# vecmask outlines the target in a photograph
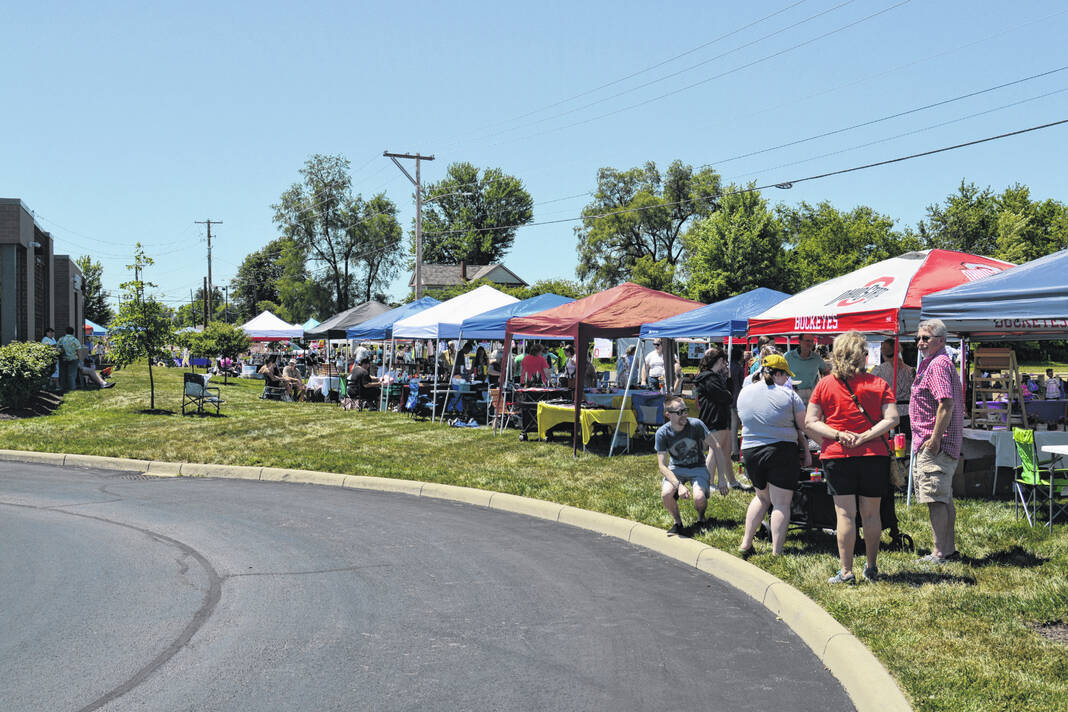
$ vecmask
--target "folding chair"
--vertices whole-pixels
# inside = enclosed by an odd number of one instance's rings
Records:
[[[264,379],[264,388],[260,398],[265,399],[284,401],[291,400],[285,387],[280,385],[272,385],[271,381]]]
[[[420,382],[418,377],[414,377],[409,380],[409,395],[404,407],[409,413],[410,420],[418,417],[427,418],[431,415],[430,402],[429,397],[420,393]]]
[[[1021,506],[1030,526],[1034,526],[1038,519],[1038,507],[1048,508],[1049,518],[1047,524],[1052,531],[1053,522],[1061,515],[1068,515],[1068,467],[1059,467],[1062,458],[1059,454],[1041,461],[1035,442],[1033,429],[1013,428],[1013,438],[1016,448],[1019,464],[1015,469],[1014,492],[1014,510],[1018,519]]]
[[[219,414],[221,404],[225,401],[220,398],[220,388],[206,386],[205,375],[186,372],[183,376],[183,397],[181,409],[183,415],[186,415],[186,408],[195,405],[197,414],[203,414],[205,405],[215,408],[215,413]]]

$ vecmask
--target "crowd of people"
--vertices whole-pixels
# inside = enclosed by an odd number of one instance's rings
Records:
[[[110,374],[110,366],[102,372],[98,367],[98,361],[104,354],[105,344],[99,340],[85,344],[76,336],[74,327],[67,327],[64,334],[57,341],[54,328],[47,327],[40,342],[51,347],[56,351],[56,363],[50,378],[50,385],[55,390],[62,393],[78,389],[80,382],[100,388],[114,388],[114,382],[105,380],[105,376]]]
[[[730,460],[733,443],[739,443],[739,457],[755,492],[747,510],[739,552],[746,557],[754,551],[754,540],[770,508],[771,553],[782,555],[793,496],[803,468],[812,465],[815,449],[835,510],[840,569],[828,581],[832,584],[855,584],[854,548],[858,510],[865,534],[864,580],[877,581],[882,501],[894,495],[890,480],[892,449],[889,434],[900,428],[904,408],[911,428],[918,502],[928,505],[934,543],[931,552],[919,561],[939,565],[959,558],[955,543],[955,509],[951,487],[963,440],[963,394],[960,377],[946,347],[945,325],[937,319],[920,323],[915,339],[921,362],[915,371],[905,363],[891,340],[880,346],[880,364],[868,373],[868,341],[857,331],[837,335],[829,352],[821,354],[811,334],[801,334],[795,348],[782,355],[770,338],[759,344],[748,369],[743,358],[728,364],[727,354],[714,344],[705,352],[693,383],[700,417],[689,417],[684,399],[671,394],[664,399],[666,423],[657,430],[655,444],[663,505],[674,520],[668,535],[685,535],[708,524],[706,509],[713,477],[722,496],[736,485]],[[698,518],[695,528],[685,528],[677,501],[691,499]]]

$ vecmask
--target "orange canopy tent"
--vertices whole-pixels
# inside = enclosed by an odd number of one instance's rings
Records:
[[[615,338],[638,337],[642,324],[661,320],[704,306],[704,304],[628,282],[618,286],[537,314],[510,318],[506,323],[505,354],[511,353],[511,342],[514,336],[543,339],[570,339],[575,342],[576,358],[576,381],[580,382],[586,367],[588,345],[593,338]],[[574,450],[578,450],[580,404],[582,400],[583,388],[575,387],[574,404]],[[504,379],[502,370],[502,389]]]

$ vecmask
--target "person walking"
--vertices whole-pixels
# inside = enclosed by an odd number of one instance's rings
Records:
[[[890,452],[886,435],[899,421],[895,399],[888,383],[880,377],[864,372],[867,358],[867,341],[860,332],[850,331],[835,338],[831,355],[832,376],[819,380],[810,397],[805,423],[806,431],[822,438],[821,459],[828,491],[833,497],[837,522],[836,527],[840,569],[828,582],[834,584],[855,584],[853,569],[858,499],[864,534],[866,565],[863,571],[864,579],[875,581],[878,577],[877,559],[882,529],[880,511],[882,497],[889,492],[890,474]]]
[[[805,405],[800,398],[786,383],[794,376],[783,355],[775,353],[764,358],[759,382],[744,389],[738,397],[737,408],[742,427],[741,455],[745,471],[757,492],[747,508],[744,534],[740,546],[741,555],[746,556],[753,552],[753,539],[770,505],[774,507],[771,517],[771,530],[773,554],[782,554],[789,522],[790,506],[800,473],[802,458],[806,467],[812,463],[804,430]]]
[[[956,370],[946,350],[945,324],[940,320],[934,319],[920,323],[917,332],[917,344],[921,359],[912,388],[909,412],[913,436],[912,449],[915,456],[915,480],[917,488],[917,501],[928,505],[933,537],[932,552],[919,561],[940,565],[959,558],[955,541],[955,526],[956,512],[952,492],[952,480],[960,457],[963,438],[963,388]]]

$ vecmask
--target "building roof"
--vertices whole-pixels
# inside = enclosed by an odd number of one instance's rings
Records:
[[[501,284],[527,286],[527,283],[501,263],[482,265],[466,264],[466,280],[462,276],[464,264],[437,264],[423,263],[422,268],[422,281],[424,286],[431,285],[449,286],[462,284],[467,281],[472,281],[486,277],[496,270],[501,269],[512,278],[508,281],[496,281]],[[408,285],[414,287],[415,283],[414,271]]]

